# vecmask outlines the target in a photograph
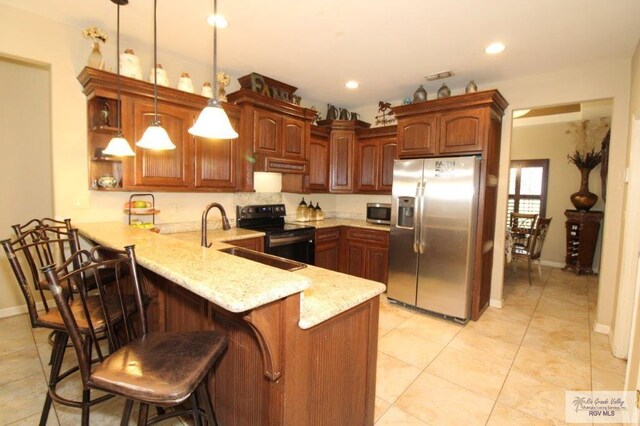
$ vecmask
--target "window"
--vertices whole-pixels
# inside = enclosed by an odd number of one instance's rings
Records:
[[[549,161],[548,159],[542,159],[538,160],[515,160],[510,162],[509,184],[508,215],[512,212],[522,213],[537,214],[541,217],[545,217]]]

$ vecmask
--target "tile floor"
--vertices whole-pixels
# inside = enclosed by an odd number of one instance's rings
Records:
[[[533,286],[529,286],[525,270],[505,271],[505,306],[501,309],[489,308],[478,322],[470,322],[464,326],[392,304],[385,299],[381,302],[380,317],[375,419],[377,425],[525,425],[564,424],[565,390],[622,390],[626,362],[613,357],[610,352],[607,337],[590,331],[590,324],[594,316],[597,297],[597,278],[578,276],[557,269],[543,268],[543,279],[534,274]]]
[[[575,275],[548,268],[543,271],[543,279],[535,276],[534,285],[529,287],[524,270],[515,275],[508,270],[505,285],[505,305],[503,309],[489,308],[478,322],[470,322],[465,326],[391,304],[384,299],[381,304],[375,416],[377,425],[513,425],[562,424],[564,419],[564,394],[565,390],[622,389],[626,362],[611,356],[606,336],[591,332],[589,325],[595,311],[597,279]],[[38,423],[42,406],[50,349],[46,341],[47,333],[41,330],[31,331],[26,314],[0,320],[0,425],[34,425]],[[118,424],[123,402],[118,398],[94,407],[91,414],[92,424]],[[49,416],[48,425],[79,425],[79,410],[56,406]],[[71,397],[79,385],[70,379],[60,393]],[[73,364],[73,356],[67,356],[66,365]]]

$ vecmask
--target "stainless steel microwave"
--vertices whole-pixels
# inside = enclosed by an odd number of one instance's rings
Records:
[[[391,224],[391,204],[383,203],[367,203],[366,216],[366,221],[370,223],[381,224]]]

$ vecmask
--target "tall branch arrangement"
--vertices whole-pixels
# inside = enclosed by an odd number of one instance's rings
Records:
[[[569,130],[565,133],[574,135],[575,150],[571,153],[567,155],[568,161],[580,168],[594,169],[602,160],[602,154],[600,150],[601,144],[609,129],[609,118],[604,117],[597,121],[585,120],[578,122],[569,123]]]

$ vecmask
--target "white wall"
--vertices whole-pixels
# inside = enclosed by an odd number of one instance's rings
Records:
[[[24,223],[33,218],[52,217],[53,211],[50,124],[50,72],[46,66],[15,61],[0,56],[0,182],[2,182],[2,202],[3,206],[0,210],[0,240],[14,237],[10,226]],[[0,248],[0,297],[0,313],[14,314],[19,313],[8,308],[26,304],[19,288],[4,251]]]

